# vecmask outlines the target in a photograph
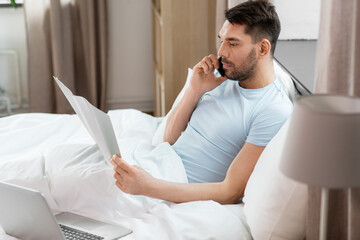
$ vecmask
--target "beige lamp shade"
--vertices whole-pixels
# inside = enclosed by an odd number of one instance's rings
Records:
[[[295,180],[314,186],[333,188],[339,188],[360,186],[360,99],[351,97],[332,95],[313,95],[301,97],[295,102],[292,116],[291,116],[289,128],[280,165],[280,170],[289,177]]]

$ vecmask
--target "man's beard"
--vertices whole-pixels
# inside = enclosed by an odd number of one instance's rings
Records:
[[[232,66],[233,66],[234,70],[230,72],[230,69],[225,69],[225,75],[227,78],[241,82],[243,82],[248,79],[252,77],[254,75],[257,64],[258,61],[257,61],[255,48],[253,48],[248,55],[245,60],[243,65],[239,66],[235,66],[232,62],[228,62],[226,59],[222,59],[222,63],[223,62]]]

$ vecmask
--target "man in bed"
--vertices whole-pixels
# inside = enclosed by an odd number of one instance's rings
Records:
[[[243,194],[248,180],[259,157],[268,143],[292,113],[292,103],[286,95],[280,82],[276,78],[273,65],[273,56],[275,47],[280,31],[280,23],[273,5],[266,1],[249,1],[232,8],[226,12],[226,20],[219,34],[221,45],[218,51],[218,56],[222,58],[222,62],[226,77],[216,77],[214,71],[220,66],[217,58],[212,55],[207,56],[194,66],[191,81],[181,101],[172,112],[168,119],[164,137],[165,141],[169,142],[182,160],[190,183],[176,183],[155,179],[138,166],[130,166],[120,158],[116,156],[111,158],[115,171],[114,175],[118,188],[127,193],[152,197],[175,202],[184,202],[198,200],[213,200],[223,204],[235,203]]]

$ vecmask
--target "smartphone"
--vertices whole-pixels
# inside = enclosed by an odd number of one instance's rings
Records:
[[[222,57],[219,57],[218,60],[219,60],[219,64],[220,66],[217,70],[220,74],[220,75],[224,77],[225,76],[225,72],[223,68],[223,65],[221,59],[222,61]]]

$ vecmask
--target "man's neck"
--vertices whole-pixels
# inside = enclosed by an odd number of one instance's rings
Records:
[[[276,77],[273,64],[273,63],[272,59],[271,61],[261,62],[258,63],[257,70],[253,76],[244,81],[239,81],[239,85],[243,88],[248,89],[257,89],[262,88],[270,84],[274,81],[275,81]]]

